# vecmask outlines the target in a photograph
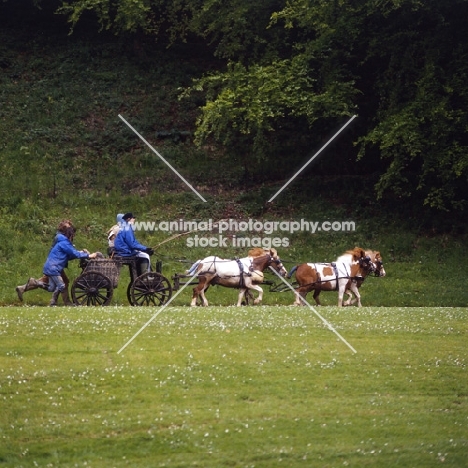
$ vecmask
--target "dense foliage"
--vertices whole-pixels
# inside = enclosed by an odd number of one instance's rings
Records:
[[[465,187],[468,175],[468,119],[466,114],[468,73],[468,43],[465,32],[465,19],[468,15],[468,0],[427,1],[413,0],[374,1],[266,0],[259,5],[249,0],[73,0],[49,2],[34,0],[28,8],[49,8],[50,14],[59,13],[68,20],[72,31],[82,24],[137,40],[150,37],[168,46],[182,42],[202,44],[204,54],[208,50],[218,59],[216,70],[200,75],[181,95],[200,97],[200,113],[197,121],[196,142],[200,144],[214,140],[223,146],[228,154],[244,154],[242,163],[268,167],[267,177],[284,177],[284,158],[296,165],[305,154],[325,141],[333,131],[355,113],[359,116],[353,129],[341,138],[335,165],[346,173],[377,172],[377,196],[412,197],[419,202],[438,209],[466,209]],[[10,12],[26,7],[24,3],[7,0],[3,8]],[[200,49],[193,47],[193,54],[199,53]]]

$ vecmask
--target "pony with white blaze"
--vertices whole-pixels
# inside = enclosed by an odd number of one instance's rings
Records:
[[[210,285],[219,285],[231,288],[238,288],[239,292],[237,306],[241,306],[246,291],[256,290],[259,294],[253,303],[258,304],[263,300],[263,290],[259,285],[264,279],[263,271],[271,265],[280,275],[285,276],[287,272],[282,263],[275,249],[264,249],[258,248],[250,250],[247,257],[233,260],[225,259],[215,256],[206,257],[205,259],[197,261],[190,269],[188,273],[198,276],[199,282],[193,291],[191,306],[196,306],[198,297],[200,297],[204,306],[208,306],[208,302],[204,293]]]
[[[354,249],[346,252],[342,255],[333,263],[307,263],[301,264],[296,267],[290,272],[289,277],[295,272],[296,280],[299,285],[295,290],[296,298],[294,305],[299,305],[304,304],[300,297],[305,298],[310,291],[314,291],[314,298],[318,306],[321,305],[318,297],[321,291],[338,291],[338,306],[350,305],[353,293],[356,298],[359,308],[361,305],[360,294],[358,290],[365,278],[371,273],[379,271],[379,276],[385,276],[385,273],[379,252],[367,251],[359,247],[355,247]],[[343,297],[346,291],[350,298],[343,304]]]

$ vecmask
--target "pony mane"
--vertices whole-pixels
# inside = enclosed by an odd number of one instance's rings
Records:
[[[349,253],[353,256],[354,261],[355,260],[358,260],[363,257],[365,257],[366,253],[365,253],[364,249],[361,248],[356,246],[353,250],[346,252]]]
[[[248,256],[251,257],[259,257],[265,255],[268,251],[262,248],[258,247],[256,248],[254,248],[248,251]]]
[[[368,250],[365,251],[366,256],[369,256],[371,259],[371,261],[378,261],[376,260],[382,261],[382,259],[380,251]]]
[[[355,247],[354,249],[344,252],[340,257],[338,257],[337,261],[342,261],[344,257],[350,258],[354,261],[358,261],[361,258],[368,256],[372,262],[382,261],[382,257],[380,251],[376,251],[368,249],[365,250],[359,247]]]
[[[278,258],[277,250],[273,248],[267,249],[269,248],[262,248],[258,247],[252,249],[248,251],[248,256],[253,258],[260,257],[265,255],[269,255],[276,259]]]
[[[363,249],[359,247],[355,247],[354,249],[346,251],[339,257],[338,257],[337,261],[341,261],[342,258],[347,256],[348,257],[350,256],[355,262],[366,255],[366,253]]]

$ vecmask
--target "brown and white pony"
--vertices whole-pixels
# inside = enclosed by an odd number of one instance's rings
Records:
[[[355,247],[354,249],[346,252],[342,255],[333,263],[307,263],[301,264],[294,268],[288,276],[295,272],[296,280],[299,285],[296,289],[296,299],[293,305],[299,305],[303,304],[300,297],[306,298],[308,292],[314,290],[314,298],[318,306],[321,305],[318,297],[321,291],[331,291],[338,290],[338,306],[347,305],[351,304],[352,294],[356,296],[359,308],[361,305],[360,295],[358,289],[367,275],[377,271],[378,266],[371,259],[371,255],[368,255],[365,250],[359,247]],[[350,297],[343,305],[343,297],[346,292]],[[380,271],[384,276],[383,264],[380,262]],[[380,253],[378,257],[381,261]],[[373,259],[377,258],[376,254]]]
[[[366,257],[368,256],[375,267],[374,276],[379,277],[385,277],[386,273],[383,265],[383,261],[380,252],[371,250],[365,250]],[[354,304],[357,300],[359,305],[360,303],[358,296],[353,300],[353,293],[351,290],[351,282],[355,283],[357,288],[360,288],[365,279],[368,274],[361,277],[357,277],[349,281],[346,288],[345,294],[348,294],[348,299],[342,305],[347,306]],[[320,292],[319,290],[317,296]]]
[[[259,284],[262,283],[264,278],[263,271],[271,265],[280,275],[285,276],[287,272],[280,260],[276,250],[272,249],[253,249],[249,252],[247,257],[233,260],[225,259],[215,256],[211,256],[199,261],[189,270],[198,276],[199,282],[193,291],[191,306],[196,306],[198,297],[200,297],[204,306],[208,306],[208,302],[204,293],[210,285],[219,285],[231,288],[238,288],[239,292],[237,306],[241,306],[246,291],[255,290],[259,292],[258,298],[254,300],[254,304],[258,304],[262,301],[263,295],[263,291]]]

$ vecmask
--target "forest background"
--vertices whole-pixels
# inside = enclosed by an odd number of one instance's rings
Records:
[[[268,219],[355,220],[357,232],[296,236],[287,252],[279,253],[289,261],[329,261],[356,244],[381,250],[392,274],[378,285],[380,293],[369,297],[368,305],[466,305],[466,228],[468,159],[467,140],[468,46],[464,32],[468,1],[285,1],[139,0],[51,1],[7,0],[0,3],[0,160],[2,164],[0,238],[2,275],[0,303],[17,303],[13,286],[39,274],[59,219],[70,216],[80,228],[78,242],[92,250],[105,250],[105,233],[119,211],[135,211],[141,219]],[[208,200],[203,204],[118,118],[119,113],[129,120]],[[196,260],[200,255],[220,252],[190,250],[181,239],[157,251],[169,269],[184,269],[174,259]],[[272,203],[265,202],[354,114],[357,119]],[[167,239],[167,233],[142,233],[142,241],[155,246]],[[233,248],[224,255],[242,254]]]

